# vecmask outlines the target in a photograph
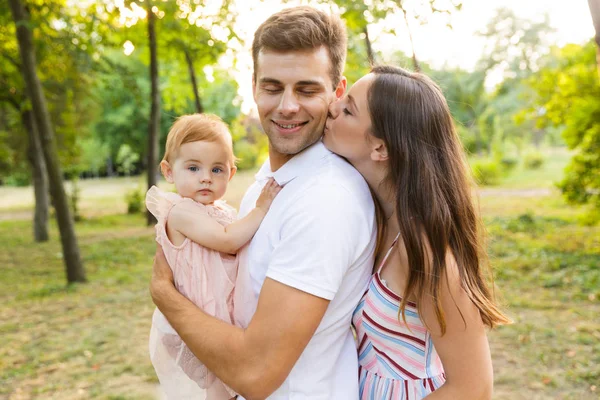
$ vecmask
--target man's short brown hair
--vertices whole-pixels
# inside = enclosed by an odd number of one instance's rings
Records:
[[[254,78],[256,79],[258,53],[264,49],[280,52],[317,49],[323,46],[328,50],[331,63],[330,70],[330,75],[334,89],[341,79],[347,52],[347,36],[344,24],[338,16],[328,14],[308,6],[300,6],[286,9],[274,14],[261,24],[255,33],[252,48],[252,52],[254,68]]]

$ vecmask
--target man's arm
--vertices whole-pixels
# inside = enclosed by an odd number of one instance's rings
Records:
[[[266,398],[284,382],[317,328],[329,304],[328,300],[301,291],[268,278],[265,281],[261,291],[256,312],[246,330],[233,326],[205,313],[177,291],[173,285],[172,274],[160,246],[156,255],[150,290],[154,302],[191,350],[213,373],[234,390],[249,400]]]

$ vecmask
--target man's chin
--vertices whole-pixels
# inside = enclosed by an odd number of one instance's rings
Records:
[[[302,141],[293,141],[295,142],[287,141],[276,141],[278,142],[270,141],[271,148],[281,154],[289,155],[293,155],[297,154],[301,152],[312,145],[320,140],[322,136],[319,136],[313,139],[309,139]]]

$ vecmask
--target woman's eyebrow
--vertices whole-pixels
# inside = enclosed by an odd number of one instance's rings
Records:
[[[351,106],[355,109],[358,114],[360,111],[354,98],[349,94],[348,93],[348,97],[350,104],[351,102]]]

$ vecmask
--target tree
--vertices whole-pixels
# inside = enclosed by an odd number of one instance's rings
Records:
[[[233,29],[234,16],[229,8],[230,0],[223,2],[217,15],[205,15],[203,8],[188,1],[170,2],[165,2],[160,5],[165,14],[161,21],[162,31],[159,39],[161,47],[166,53],[166,60],[184,58],[194,99],[195,110],[198,114],[204,112],[204,108],[200,93],[200,86],[195,68],[216,63],[218,59],[227,49],[227,41],[235,36]],[[222,32],[226,32],[226,37],[217,38],[211,32],[216,26],[220,27]],[[181,97],[180,91],[176,96]]]
[[[545,15],[542,21],[532,21],[528,19],[518,17],[513,10],[506,8],[499,8],[492,19],[488,23],[485,29],[477,34],[487,40],[478,68],[489,72],[494,69],[500,69],[506,78],[523,78],[537,70],[540,57],[548,50],[548,39],[554,31],[549,22],[549,15]]]
[[[442,0],[438,1],[426,0],[374,0],[367,2],[356,0],[335,0],[334,2],[338,7],[341,15],[345,20],[351,35],[360,35],[364,41],[367,62],[371,65],[375,62],[375,55],[373,51],[368,29],[368,24],[379,22],[391,14],[401,17],[406,27],[412,50],[412,62],[414,71],[420,71],[421,67],[416,54],[411,26],[412,21],[422,24],[428,23],[430,17],[435,14],[443,14],[449,18],[453,13],[462,9],[462,2],[454,0]],[[392,33],[397,36],[397,29],[391,28]],[[329,1],[321,0],[322,3],[329,4]],[[446,24],[451,27],[449,19]]]
[[[146,0],[147,10],[147,17],[148,37],[150,53],[150,70],[151,92],[151,104],[148,143],[147,166],[147,183],[148,189],[156,184],[157,167],[158,157],[158,144],[160,120],[160,99],[158,69],[158,65],[154,9],[151,0]],[[146,214],[147,218],[147,224],[152,225],[156,223],[156,219],[152,213],[147,210]]]
[[[201,27],[204,17],[202,13],[203,6],[189,0],[170,0],[159,2],[148,0],[144,3],[140,0],[138,5],[138,1],[128,1],[119,7],[121,13],[135,9],[140,10],[145,6],[147,22],[147,31],[150,66],[151,104],[146,162],[148,187],[156,184],[160,119],[160,105],[162,94],[159,90],[159,81],[157,49],[161,48],[161,59],[163,63],[169,63],[169,68],[175,63],[171,60],[184,56],[184,63],[189,75],[193,90],[195,108],[196,112],[204,110],[199,93],[195,70],[195,62],[198,58],[202,62],[215,62],[218,55],[225,51],[225,45],[213,39],[206,27]],[[211,29],[223,23],[227,25],[233,23],[227,14],[230,1],[225,0],[218,16],[210,25]],[[134,16],[125,26],[131,26],[130,33],[134,35],[132,39],[140,43],[139,39],[138,18]],[[156,218],[148,211],[147,218],[148,224],[154,223]],[[160,35],[156,35],[158,23],[161,25]],[[185,96],[181,96],[181,92],[177,92],[177,97],[185,100]],[[173,57],[173,51],[179,52],[178,57]],[[179,72],[176,67],[173,72],[168,71],[164,74]]]
[[[65,262],[67,279],[68,283],[81,282],[86,282],[85,271],[81,259],[74,229],[74,225],[63,183],[61,169],[58,157],[54,134],[45,98],[36,70],[37,63],[28,13],[23,3],[18,0],[8,0],[16,27],[16,32],[21,60],[23,77],[26,84],[27,93],[32,105],[32,109],[40,136],[50,184],[50,189],[60,232],[63,255]]]
[[[22,124],[27,133],[27,159],[29,163],[33,180],[35,207],[33,220],[34,240],[38,242],[49,241],[48,226],[49,204],[49,193],[46,167],[36,124],[31,110],[31,106],[25,95],[22,81],[20,77],[21,65],[18,60],[18,49],[9,45],[14,43],[16,36],[12,24],[8,25],[10,17],[7,11],[0,12],[0,17],[5,28],[1,35],[4,43],[0,52],[4,61],[4,66],[0,75],[0,89],[4,94],[0,96],[0,100],[9,103],[19,116]]]
[[[576,152],[566,169],[565,177],[559,186],[569,202],[584,204],[593,204],[597,218],[600,217],[600,79],[597,72],[596,60],[597,48],[591,40],[586,46],[570,44],[560,49],[554,48],[540,72],[528,80],[529,85],[536,91],[537,96],[531,107],[531,115],[535,115],[535,121],[539,129],[554,126],[563,128],[563,137],[570,149]]]
[[[548,39],[554,30],[549,26],[547,14],[539,22],[519,17],[511,10],[506,8],[499,8],[484,30],[478,33],[486,40],[486,46],[477,66],[477,70],[483,71],[485,79],[500,72],[504,78],[487,100],[487,106],[481,113],[478,123],[478,134],[482,142],[486,142],[488,153],[492,152],[492,143],[511,141],[519,151],[526,142],[531,141],[538,146],[544,137],[546,129],[537,129],[530,118],[524,118],[523,113],[533,95],[531,88],[523,82],[538,70],[542,58],[548,47]]]
[[[596,50],[596,55],[597,65],[599,76],[600,74],[600,0],[588,0],[588,3],[590,10],[595,30],[595,42],[597,47]]]

